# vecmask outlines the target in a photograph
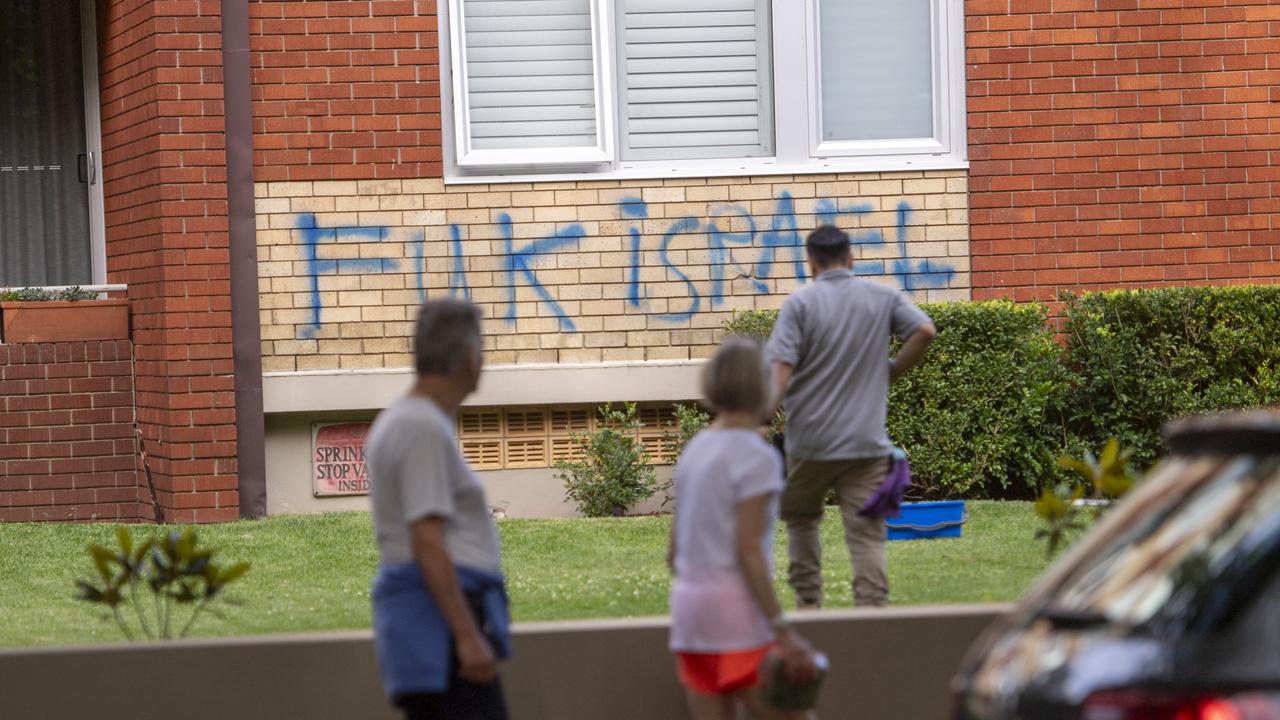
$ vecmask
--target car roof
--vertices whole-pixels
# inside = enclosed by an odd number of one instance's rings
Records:
[[[1167,425],[1164,434],[1170,450],[1176,454],[1280,454],[1280,409],[1273,409],[1192,416],[1173,421]]]

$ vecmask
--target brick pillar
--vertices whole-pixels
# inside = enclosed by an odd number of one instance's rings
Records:
[[[101,0],[98,5],[104,184],[106,204],[108,281],[128,283],[133,316],[137,411],[164,519],[175,523],[231,520],[239,517],[235,458],[235,419],[230,300],[220,21],[218,0]]]

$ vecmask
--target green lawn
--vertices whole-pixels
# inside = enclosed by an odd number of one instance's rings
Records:
[[[360,628],[370,625],[368,586],[377,561],[367,512],[274,518],[200,527],[201,544],[218,548],[222,560],[252,560],[253,570],[227,593],[239,606],[225,608],[225,617],[202,617],[193,635],[227,635]],[[656,615],[665,613],[669,579],[663,559],[670,518],[663,517],[590,520],[504,520],[499,522],[515,618],[519,621]],[[0,646],[117,641],[120,633],[98,609],[72,599],[74,580],[87,576],[91,566],[83,547],[92,542],[113,543],[113,525],[0,524]],[[889,563],[894,604],[917,604],[1004,601],[1015,599],[1045,566],[1044,548],[1032,538],[1037,525],[1026,503],[969,502],[971,519],[960,539],[889,543]],[[851,605],[850,570],[837,515],[830,514],[823,529],[827,606]],[[785,568],[782,532],[778,538],[779,591],[790,599],[781,575]]]

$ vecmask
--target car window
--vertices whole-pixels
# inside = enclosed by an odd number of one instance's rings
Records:
[[[1270,576],[1272,566],[1280,563],[1276,550],[1280,545],[1280,459],[1272,456],[1240,456],[1210,465],[1182,459],[1170,460],[1158,471],[1171,491],[1148,499],[1145,507],[1125,508],[1130,520],[1119,530],[1089,541],[1095,546],[1082,548],[1077,564],[1045,599],[1041,609],[1103,615],[1110,622],[1134,627],[1165,628],[1204,620],[1206,611],[1229,612],[1233,606],[1232,593],[1249,586],[1246,580]]]

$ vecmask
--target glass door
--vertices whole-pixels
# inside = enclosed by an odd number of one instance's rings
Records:
[[[0,286],[25,286],[91,284],[95,276],[90,224],[90,191],[100,180],[98,157],[90,153],[86,119],[84,58],[82,52],[81,0],[5,0],[0,15]]]

